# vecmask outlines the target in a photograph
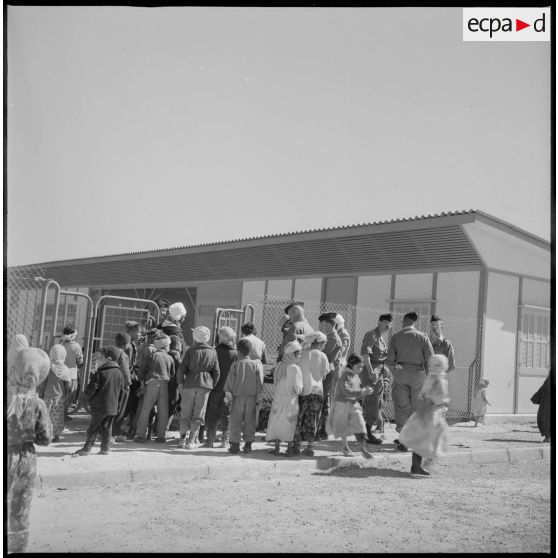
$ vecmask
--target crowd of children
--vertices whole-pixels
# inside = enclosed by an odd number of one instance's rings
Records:
[[[263,400],[265,344],[257,335],[253,324],[243,324],[239,341],[230,326],[219,329],[214,348],[210,343],[210,330],[202,325],[192,330],[194,344],[187,348],[181,326],[187,312],[181,302],[169,306],[161,324],[149,329],[143,338],[138,322],[126,322],[112,345],[102,347],[94,356],[96,369],[76,403],[77,379],[81,377],[82,352],[75,339],[77,332],[71,324],[66,327],[61,342],[51,348],[50,357],[40,349],[30,348],[26,338],[20,334],[13,339],[8,352],[8,472],[9,542],[11,549],[26,549],[29,507],[36,467],[34,444],[47,445],[60,440],[69,406],[84,404],[91,416],[84,446],[73,455],[89,456],[99,435],[100,455],[108,455],[112,443],[133,439],[137,443],[147,443],[155,431],[155,442],[164,444],[173,418],[179,419],[180,447],[190,450],[199,448],[205,428],[207,440],[203,447],[213,448],[220,428],[222,446],[232,454],[247,452],[252,450]],[[383,443],[370,433],[371,421],[381,425],[381,399],[388,393],[390,371],[383,365],[387,352],[387,333],[392,315],[381,315],[380,322],[385,324],[366,334],[361,355],[349,354],[350,338],[341,316],[330,311],[319,316],[319,330],[314,330],[305,317],[303,303],[294,303],[285,309],[285,316],[280,325],[283,338],[273,373],[274,393],[264,439],[274,444],[272,453],[279,454],[282,441],[287,444],[285,456],[299,455],[303,441],[305,455],[314,456],[314,442],[331,434],[341,439],[341,451],[346,456],[354,455],[347,441],[349,436],[355,435],[361,455],[371,459],[366,442]],[[412,473],[428,474],[421,466],[422,456],[432,460],[443,454],[446,434],[445,411],[449,402],[446,373],[453,362],[441,354],[434,354],[427,362],[428,373],[418,396],[419,404],[400,431],[399,447],[413,449]],[[473,405],[476,426],[483,423],[488,401],[486,395],[487,380],[481,378]],[[537,393],[537,402],[544,403],[544,397]],[[374,405],[365,405],[374,396]]]

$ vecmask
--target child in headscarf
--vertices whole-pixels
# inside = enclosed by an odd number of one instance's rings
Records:
[[[48,410],[53,429],[53,437],[52,442],[58,442],[60,435],[64,429],[65,407],[66,398],[70,396],[71,392],[71,383],[69,370],[64,363],[66,356],[66,350],[61,344],[55,344],[50,351],[50,370],[45,383],[44,400]]]
[[[69,407],[74,406],[72,412],[77,412],[79,408],[78,398],[80,374],[79,373],[84,361],[81,347],[76,340],[78,332],[72,324],[68,323],[64,328],[60,342],[64,347],[66,351],[66,356],[65,363],[69,370],[72,384],[71,393],[66,402],[66,416],[69,411]]]
[[[281,440],[287,442],[286,457],[294,455],[293,443],[299,411],[298,397],[303,388],[302,372],[299,366],[302,348],[296,340],[286,344],[283,351],[283,358],[276,366],[274,374],[275,391],[270,412],[266,434],[266,441],[275,441],[275,448],[271,453],[279,456]]]
[[[314,456],[313,445],[319,424],[323,400],[323,380],[329,372],[329,365],[327,356],[322,352],[327,339],[325,334],[319,331],[308,334],[304,338],[305,346],[302,351],[302,356],[300,364],[303,382],[303,389],[299,398],[299,404],[300,408],[295,433],[293,450],[296,456],[300,451],[300,441],[307,441],[306,455]]]
[[[11,368],[14,359],[17,353],[21,350],[29,347],[29,343],[25,335],[21,334],[16,334],[12,339],[10,346],[8,350],[8,369]]]
[[[446,355],[436,354],[430,357],[428,361],[428,373],[419,392],[419,407],[408,419],[401,430],[399,439],[400,443],[413,450],[411,473],[427,476],[431,474],[422,467],[423,457],[431,463],[445,453],[447,445],[447,424],[444,417],[447,406],[449,402],[447,372],[449,364]]]
[[[485,423],[485,416],[488,405],[492,405],[488,401],[486,397],[487,387],[489,383],[489,380],[485,378],[481,378],[479,381],[478,387],[473,400],[472,409],[472,413],[474,417],[475,422],[474,426],[477,427],[479,422],[484,425]]]
[[[371,459],[372,455],[366,448],[366,426],[359,400],[372,393],[373,389],[369,386],[362,388],[359,376],[364,367],[363,358],[353,353],[347,360],[347,364],[335,385],[332,397],[333,405],[331,411],[331,429],[336,437],[341,437],[343,455],[350,457],[354,455],[347,443],[347,437],[353,434],[361,444],[360,450],[364,457]]]
[[[48,356],[44,351],[34,348],[23,348],[14,352],[9,359],[8,379],[7,439],[7,468],[8,552],[25,552],[28,543],[30,506],[36,474],[36,460],[34,444],[49,445],[52,435],[52,427],[44,401],[37,397],[36,389],[45,379],[49,373],[50,363]]]

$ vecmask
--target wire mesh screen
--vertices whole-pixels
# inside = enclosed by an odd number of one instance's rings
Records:
[[[42,268],[34,266],[22,266],[7,269],[7,303],[6,328],[7,338],[11,339],[14,335],[20,333],[26,336],[31,346],[38,346],[38,329],[35,325],[38,323],[43,293],[42,283],[34,280],[38,277],[45,279],[45,272]]]
[[[94,349],[95,350],[102,346],[110,345],[114,345],[116,333],[124,332],[124,322],[131,320],[136,321],[145,327],[147,323],[149,315],[149,310],[135,306],[129,306],[111,305],[107,304],[102,307],[99,335],[96,339],[99,343]]]
[[[480,357],[482,330],[482,323],[476,319],[453,317],[445,317],[443,323],[443,334],[451,341],[455,351],[456,369],[448,375],[449,390],[451,401],[447,416],[451,418],[456,417],[470,417],[472,400],[475,388],[480,377]],[[318,329],[318,316],[324,312],[336,312],[345,318],[345,326],[351,337],[349,352],[360,354],[363,339],[366,332],[375,328],[380,315],[389,310],[371,308],[339,303],[299,300],[304,303],[305,316],[313,328]],[[265,343],[269,360],[276,360],[278,348],[282,341],[281,325],[285,318],[284,309],[293,299],[264,295],[256,303],[256,307],[262,306],[262,318],[261,337]],[[387,339],[402,328],[402,317],[409,309],[397,309],[391,312],[393,317],[392,327]],[[416,328],[428,334],[430,322],[430,312],[419,313],[419,318]],[[386,417],[391,420],[394,418],[393,403],[390,396],[385,409]]]

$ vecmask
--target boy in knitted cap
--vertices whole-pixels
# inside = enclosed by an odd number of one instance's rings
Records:
[[[84,394],[89,401],[91,412],[91,421],[86,433],[86,440],[83,448],[75,452],[74,456],[88,456],[95,442],[97,434],[101,434],[101,449],[99,454],[104,455],[109,454],[112,429],[112,424],[118,412],[118,404],[123,392],[123,377],[118,362],[122,350],[114,346],[108,346],[100,349],[97,361],[97,370],[92,376]]]
[[[82,369],[84,360],[81,347],[76,340],[78,332],[72,323],[67,323],[63,330],[63,334],[60,340],[60,344],[62,344],[66,351],[65,364],[69,369],[72,386],[70,395],[66,400],[66,416],[70,412],[68,408],[73,407],[72,412],[77,412],[80,406],[78,398]],[[71,419],[71,417],[65,417]]]
[[[137,424],[135,442],[143,443],[147,441],[147,429],[149,416],[154,406],[157,405],[157,443],[166,443],[165,438],[168,420],[168,386],[171,377],[175,375],[175,367],[173,358],[168,353],[170,346],[170,338],[161,331],[155,338],[153,342],[155,350],[151,356],[150,362],[145,376],[139,377],[145,389],[142,405]]]
[[[237,454],[240,450],[240,440],[242,432],[245,443],[243,451],[250,453],[252,444],[255,440],[255,436],[257,424],[257,403],[263,388],[263,365],[259,359],[252,360],[249,355],[253,348],[250,340],[243,338],[238,341],[237,345],[238,359],[231,366],[224,389],[226,394],[225,402],[232,402],[230,424],[230,454]]]
[[[177,374],[177,381],[178,389],[182,396],[181,405],[180,431],[182,439],[180,446],[189,449],[194,449],[198,446],[196,440],[200,426],[205,424],[205,415],[209,394],[219,380],[220,373],[216,350],[208,344],[210,337],[210,330],[204,326],[200,326],[193,329],[194,345],[187,350]],[[186,441],[186,435],[189,431],[189,437]]]

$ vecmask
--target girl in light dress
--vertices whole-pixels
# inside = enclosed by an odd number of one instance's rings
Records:
[[[332,399],[332,408],[329,417],[329,428],[335,436],[341,438],[343,455],[350,457],[354,455],[347,443],[347,437],[354,434],[357,440],[361,444],[360,451],[364,457],[369,458],[373,457],[366,447],[366,426],[359,400],[373,393],[373,388],[369,387],[362,388],[359,376],[364,367],[363,358],[353,353],[347,360],[347,364],[336,383]]]
[[[283,351],[283,359],[277,364],[274,375],[275,392],[270,412],[266,434],[266,441],[275,441],[275,447],[271,453],[279,455],[281,441],[287,442],[287,450],[285,455],[288,457],[294,455],[293,442],[299,411],[298,395],[303,391],[303,380],[301,370],[299,366],[302,348],[298,342],[294,341],[286,344]]]

